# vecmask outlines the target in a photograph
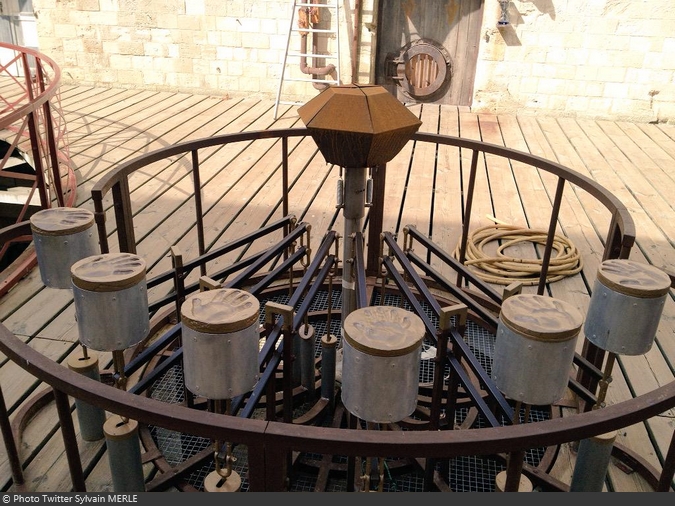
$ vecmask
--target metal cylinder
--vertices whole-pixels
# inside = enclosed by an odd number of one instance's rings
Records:
[[[75,399],[76,410],[82,439],[86,441],[98,441],[104,437],[103,426],[106,420],[105,410],[99,407],[90,404],[78,399]],[[69,369],[93,380],[100,381],[99,363],[97,354],[89,351],[86,358],[81,349],[69,357],[68,362]]]
[[[141,459],[140,442],[138,436],[138,422],[134,420],[127,420],[117,415],[112,415],[104,425],[104,431],[110,467],[112,475],[113,488],[114,492],[145,492],[144,476]]]
[[[602,492],[611,456],[613,445],[618,433],[614,431],[583,440],[580,442],[576,462],[570,487],[570,492]]]
[[[584,332],[587,339],[596,346],[607,351],[623,355],[638,355],[646,353],[652,347],[670,286],[670,279],[667,274],[655,267],[629,260],[616,259],[604,261],[599,267],[584,326]]]
[[[321,397],[328,400],[332,406],[335,397],[336,367],[336,353],[337,337],[331,334],[322,336],[321,341],[322,356],[321,357]]]
[[[73,264],[71,271],[74,299],[80,342],[88,348],[100,351],[120,351],[138,344],[146,337],[149,330],[149,315],[146,278],[146,263],[141,257],[128,253],[111,253],[87,257]]]
[[[376,306],[354,310],[343,323],[344,351],[342,382],[342,399],[346,409],[356,416],[369,422],[382,423],[397,422],[412,414],[416,408],[419,379],[420,356],[425,330],[422,320],[415,314],[397,307]]]
[[[568,303],[545,296],[529,294],[518,294],[508,298],[502,303],[496,337],[492,376],[497,386],[507,397],[532,405],[549,405],[561,398],[567,385],[575,350],[576,339],[581,328],[583,319],[581,313]]]
[[[345,170],[344,187],[344,204],[343,208],[344,226],[343,250],[342,285],[342,299],[341,314],[343,322],[356,307],[356,298],[355,279],[351,268],[354,255],[353,241],[351,237],[353,233],[361,232],[362,226],[362,219],[365,215],[366,180],[367,168],[350,168]]]
[[[227,478],[223,478],[217,471],[213,471],[208,474],[204,480],[203,486],[205,492],[238,492],[241,488],[242,481],[241,477],[237,472],[233,471],[231,473]]]
[[[71,266],[80,259],[100,253],[98,240],[94,232],[94,213],[85,209],[60,207],[44,209],[31,216],[30,221],[37,260],[42,281],[45,286],[53,288],[66,289],[71,289]]]
[[[210,399],[230,399],[250,391],[259,379],[258,355],[259,351],[259,318],[260,304],[257,298],[241,289],[220,288],[196,293],[187,298],[181,308],[183,344],[183,367],[186,387],[193,393]]]
[[[300,341],[300,353],[301,375],[301,386],[303,387],[313,395],[315,390],[315,353],[314,349],[315,341],[315,330],[313,326],[308,324],[303,324],[298,330],[298,337]]]
[[[506,487],[507,471],[501,471],[496,475],[495,480],[495,492],[504,492]],[[519,479],[519,483],[518,492],[533,492],[533,485],[531,481],[525,476],[521,475]]]

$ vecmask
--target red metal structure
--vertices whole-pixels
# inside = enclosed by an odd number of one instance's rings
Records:
[[[35,211],[54,206],[73,206],[76,196],[76,183],[68,150],[65,121],[61,111],[59,94],[60,70],[54,61],[39,52],[26,48],[2,43],[3,54],[9,56],[0,61],[0,138],[6,148],[0,155],[0,196],[5,195],[11,200],[3,199],[3,219],[7,220],[3,225],[24,221]],[[10,288],[36,264],[34,251],[28,245],[31,238],[21,236],[1,245],[0,264],[3,268],[0,278],[0,296],[4,295]]]

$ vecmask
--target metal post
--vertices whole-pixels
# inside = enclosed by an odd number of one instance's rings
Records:
[[[88,441],[98,441],[104,437],[103,428],[106,418],[105,411],[101,408],[75,398],[76,410],[80,428],[80,433],[83,440]],[[68,360],[68,368],[95,381],[100,381],[100,377],[98,356],[92,352],[87,352],[85,357],[84,349],[79,352],[71,356]]]
[[[343,213],[344,221],[343,256],[342,281],[342,322],[356,307],[356,294],[354,277],[351,267],[354,249],[352,234],[361,231],[362,221],[365,211],[367,168],[349,168],[345,170],[344,201]]]
[[[298,334],[298,339],[300,342],[300,351],[301,377],[301,385],[309,392],[309,399],[313,399],[314,395],[315,377],[314,342],[315,331],[313,325],[305,324],[300,327]]]
[[[613,445],[617,435],[617,431],[614,431],[583,440],[579,443],[579,448],[570,488],[570,492],[602,492],[605,479],[612,452]]]
[[[74,492],[86,492],[86,488],[82,464],[78,450],[71,412],[71,407],[68,399],[68,395],[54,388],[54,397],[61,429],[65,449]]]
[[[8,413],[1,387],[0,390],[0,428],[5,445],[6,452],[10,465],[14,484],[18,485],[22,485],[25,481],[21,464],[18,450],[12,429]]]
[[[325,334],[321,340],[322,351],[321,370],[321,397],[328,400],[331,412],[334,408],[335,390],[336,356],[336,351],[337,337],[331,334]]]
[[[104,431],[112,476],[113,488],[114,492],[145,492],[144,476],[141,459],[140,444],[138,437],[138,422],[122,418],[118,415],[112,415],[104,425]]]

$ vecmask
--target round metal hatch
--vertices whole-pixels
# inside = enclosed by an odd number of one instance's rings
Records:
[[[404,94],[413,100],[426,101],[432,100],[443,94],[450,84],[452,71],[451,58],[447,50],[439,43],[430,39],[418,39],[403,46],[398,55],[390,55],[385,62],[387,77],[393,80],[401,87]]]

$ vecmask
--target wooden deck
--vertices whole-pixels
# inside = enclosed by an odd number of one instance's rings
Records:
[[[475,139],[527,152],[562,164],[599,182],[627,206],[636,224],[637,238],[630,258],[672,271],[675,264],[675,125],[629,123],[566,118],[478,114],[452,106],[418,105],[410,107],[423,121],[421,131]],[[232,100],[199,95],[149,91],[65,86],[61,92],[62,107],[67,119],[70,155],[78,170],[78,206],[93,210],[90,190],[103,174],[123,162],[168,145],[225,133],[303,127],[295,107],[283,106],[274,121],[274,101],[251,98]],[[386,203],[383,229],[399,235],[409,223],[451,252],[460,238],[465,180],[471,154],[455,148],[410,142],[387,167]],[[279,188],[279,142],[271,139],[250,143],[235,144],[201,154],[207,246],[221,244],[281,216]],[[192,217],[188,161],[179,158],[156,163],[131,177],[138,254],[147,260],[149,275],[167,270],[171,264],[169,249],[176,244],[187,259],[198,255]],[[76,347],[77,333],[71,291],[45,288],[36,268],[0,301],[0,320],[8,329],[48,357],[63,364]],[[522,228],[546,229],[556,183],[553,177],[520,167],[518,163],[487,155],[479,164],[490,169],[490,178],[479,176],[476,185],[481,198],[474,203],[473,227],[493,223],[493,218]],[[550,285],[550,295],[572,303],[585,314],[609,223],[609,213],[585,192],[573,189],[565,193],[558,229],[578,247],[584,262],[583,272]],[[330,227],[341,231],[341,218],[335,207],[335,189],[340,170],[325,163],[311,138],[290,139],[290,181],[302,177],[289,194],[291,213],[311,224],[316,243]],[[616,403],[667,384],[675,379],[675,305],[670,294],[653,348],[643,356],[619,358],[607,402]],[[49,404],[26,425],[20,445],[28,492],[67,491],[71,488],[63,442],[56,428],[55,408]],[[646,422],[622,429],[617,440],[660,470],[675,427],[674,409]],[[0,380],[10,414],[17,419],[32,396],[46,388],[17,365],[1,357]],[[110,491],[111,486],[104,442],[79,442],[89,491]],[[620,466],[611,465],[607,490],[620,491],[652,490],[641,477]],[[574,453],[564,446],[553,474],[568,484],[572,474]],[[4,447],[0,447],[0,490],[21,490],[12,484]]]

